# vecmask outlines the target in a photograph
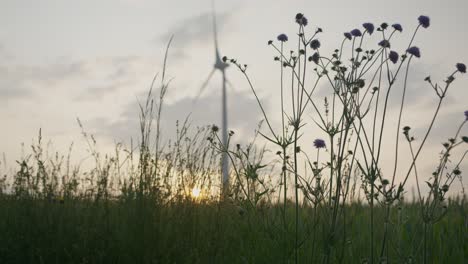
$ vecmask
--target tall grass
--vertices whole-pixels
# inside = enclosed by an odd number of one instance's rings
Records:
[[[320,27],[309,34],[307,17],[298,13],[295,18],[298,27],[296,51],[289,52],[287,34],[278,35],[278,42],[270,41],[278,67],[280,101],[278,105],[280,125],[276,124],[263,106],[245,65],[225,56],[224,61],[236,65],[250,86],[264,116],[249,144],[235,144],[235,131],[229,131],[227,145],[223,145],[218,126],[192,127],[188,118],[182,122],[176,122],[176,134],[169,140],[163,140],[160,123],[164,110],[164,99],[170,85],[165,72],[170,41],[165,54],[162,73],[153,78],[145,101],[138,104],[140,111],[139,141],[130,145],[116,144],[114,153],[104,154],[99,152],[94,136],[87,133],[84,124],[78,120],[93,165],[90,170],[72,163],[72,145],[68,154],[49,153],[44,145],[41,131],[30,153],[18,161],[16,172],[3,176],[0,185],[0,263],[325,263],[461,263],[468,258],[466,200],[465,194],[448,198],[448,193],[456,179],[461,179],[460,167],[466,155],[466,150],[454,158],[454,149],[466,147],[468,138],[461,135],[468,116],[466,112],[456,132],[444,145],[431,178],[418,174],[418,158],[436,122],[441,107],[455,76],[465,72],[464,64],[459,64],[441,86],[426,78],[427,83],[434,91],[438,103],[423,135],[414,135],[410,127],[403,124],[411,62],[420,57],[420,51],[414,45],[418,31],[429,26],[429,18],[422,16],[405,51],[400,55],[389,47],[401,32],[401,25],[382,24],[374,31],[373,24],[365,23],[363,31],[357,29],[346,33],[339,48],[329,57],[320,52]],[[231,164],[231,179],[228,191],[221,195],[220,162],[222,154],[227,154]],[[307,125],[321,130],[326,137],[307,142],[302,137]],[[407,197],[407,182],[410,177],[415,177],[417,193],[410,202]],[[403,142],[411,158],[407,169],[400,162]],[[396,111],[390,111],[389,97],[398,92],[400,100]],[[391,168],[385,168],[381,155],[390,152],[394,158]],[[330,98],[316,98],[316,89],[330,89]],[[389,127],[386,121],[396,113],[397,126]],[[300,145],[313,144],[316,148],[309,154]],[[396,130],[396,138],[388,138],[388,129]],[[426,194],[420,185],[425,182],[429,188]],[[257,142],[258,138],[266,139],[267,146]],[[392,142],[391,150],[385,147],[384,141]],[[374,42],[378,43],[376,49],[368,48]],[[378,32],[380,41],[372,39]],[[396,81],[400,74],[403,82]]]

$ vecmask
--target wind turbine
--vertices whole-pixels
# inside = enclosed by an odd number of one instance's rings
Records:
[[[220,71],[222,76],[222,142],[223,146],[227,146],[228,133],[227,132],[227,126],[228,122],[227,117],[227,95],[226,86],[227,82],[226,73],[226,69],[229,65],[222,60],[219,50],[218,44],[217,27],[215,9],[214,5],[214,1],[212,1],[212,18],[214,39],[215,55],[215,62],[212,70],[205,81],[202,85],[196,98],[195,102],[197,101],[216,71]],[[221,164],[222,168],[222,195],[228,194],[227,193],[229,181],[229,163],[227,154],[223,151],[222,156]]]

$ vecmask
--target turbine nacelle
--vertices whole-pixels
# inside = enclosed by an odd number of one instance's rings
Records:
[[[220,56],[218,56],[214,65],[214,68],[219,70],[223,71],[230,65],[222,61],[219,57]]]

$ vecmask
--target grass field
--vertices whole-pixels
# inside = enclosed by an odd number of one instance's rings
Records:
[[[31,199],[19,200],[3,195],[0,201],[0,232],[0,263],[287,263],[292,261],[294,242],[294,212],[292,204],[288,209],[288,226],[283,229],[281,208],[265,204],[254,211],[228,203],[197,203],[189,201],[177,201],[167,204],[159,204],[147,199],[96,202],[77,199],[67,199],[62,202]],[[467,231],[467,205],[459,200],[449,203],[449,209],[445,218],[431,227],[428,250],[431,263],[464,263],[468,254]],[[369,262],[369,207],[361,204],[347,205],[339,221],[343,221],[342,228],[336,230],[332,245],[332,263],[354,263]],[[383,255],[391,263],[422,263],[423,245],[423,224],[420,219],[418,205],[402,204],[392,214],[390,224],[390,243]],[[326,231],[329,227],[326,208],[300,208],[300,239],[304,240],[299,249],[300,263],[319,263],[323,261],[329,237]],[[383,224],[379,224],[374,239],[377,253],[381,248]],[[382,223],[385,211],[379,208],[375,213],[376,221]]]
[[[320,53],[319,28],[307,33],[308,20],[301,12],[294,17],[298,28],[296,51],[289,51],[287,34],[282,34],[267,43],[273,50],[278,68],[280,101],[275,112],[280,114],[276,121],[264,109],[245,65],[232,58],[217,58],[217,65],[224,70],[229,64],[244,77],[264,117],[250,143],[233,144],[234,131],[222,135],[216,125],[192,129],[188,120],[176,123],[176,132],[167,142],[161,138],[161,115],[170,81],[165,78],[167,51],[161,75],[155,76],[145,102],[139,103],[139,140],[126,145],[118,142],[113,153],[100,153],[94,136],[85,132],[83,124],[78,120],[91,163],[87,168],[75,164],[70,154],[48,152],[40,131],[38,139],[12,169],[6,169],[0,182],[0,263],[372,263],[468,263],[468,208],[462,182],[468,139],[463,129],[468,120],[468,111],[457,113],[454,131],[433,155],[432,175],[422,172],[419,156],[428,141],[438,118],[440,109],[454,80],[467,71],[464,63],[457,63],[440,85],[429,77],[424,80],[434,98],[434,111],[427,115],[429,123],[414,129],[404,123],[405,101],[411,62],[422,57],[419,48],[414,45],[417,33],[429,27],[430,17],[421,16],[406,50],[398,52],[390,49],[390,43],[402,33],[402,25],[382,23],[377,29],[370,22],[344,34],[340,48],[327,57]],[[229,182],[221,182],[221,157],[230,160]],[[314,127],[324,138],[303,139],[306,124]],[[368,48],[366,41],[375,32],[383,32],[375,49]],[[314,93],[321,81],[329,91],[327,98],[318,98]],[[454,192],[453,185],[461,183],[461,192]],[[397,93],[396,103],[390,104],[391,94]],[[314,147],[307,153],[300,145]],[[408,179],[415,183],[409,187]]]

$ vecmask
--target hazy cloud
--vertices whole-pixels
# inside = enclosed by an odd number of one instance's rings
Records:
[[[166,43],[173,35],[174,37],[171,47],[171,57],[178,59],[185,57],[191,45],[203,43],[207,42],[214,43],[212,12],[208,12],[195,16],[194,16],[179,22],[168,29],[166,33],[156,38],[157,43]],[[232,15],[229,13],[217,13],[216,18],[218,35],[223,30],[229,21]]]
[[[164,105],[161,121],[162,134],[165,139],[173,139],[176,131],[176,121],[183,122],[190,114],[189,121],[192,127],[203,126],[214,124],[220,126],[221,120],[221,114],[220,93],[211,93],[209,96],[199,98],[195,105],[193,97],[184,97],[177,100],[172,103]],[[259,121],[263,118],[255,100],[245,93],[230,93],[229,111],[229,130],[233,130],[237,133],[233,141],[242,141],[242,135],[251,135]],[[136,139],[139,137],[139,110],[138,103],[135,101],[127,105],[123,111],[118,120],[113,121],[106,119],[95,119],[90,121],[90,126],[96,128],[96,133],[111,138],[115,138],[122,141],[127,141],[131,138]],[[145,94],[141,94],[140,100],[143,104],[145,99]]]

